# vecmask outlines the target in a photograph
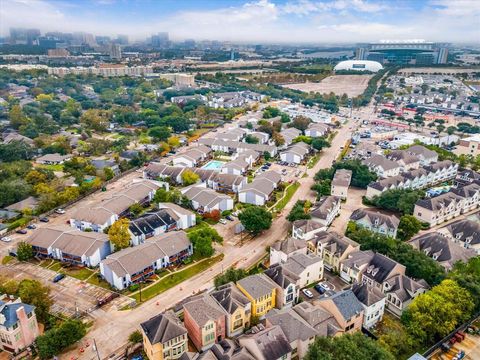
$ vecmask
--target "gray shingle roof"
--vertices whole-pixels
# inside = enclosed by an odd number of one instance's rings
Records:
[[[142,329],[152,345],[159,343],[163,344],[170,340],[174,339],[182,335],[186,335],[187,331],[181,322],[175,315],[171,310],[166,312],[158,315],[140,324]]]
[[[237,282],[252,298],[257,299],[266,295],[270,295],[275,288],[276,288],[276,284],[268,277],[264,274],[256,274],[248,276],[242,279]]]
[[[345,320],[348,320],[360,313],[363,312],[363,307],[359,300],[356,297],[352,290],[345,290],[332,295],[329,299],[334,303]]]

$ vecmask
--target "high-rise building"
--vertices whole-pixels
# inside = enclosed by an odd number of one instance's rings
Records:
[[[120,60],[122,56],[121,48],[120,45],[112,43],[110,46],[109,53],[109,55],[111,59]]]
[[[377,42],[363,45],[356,49],[356,60],[370,60],[379,62],[383,64],[398,64],[421,65],[443,64],[447,62],[447,57],[448,53],[447,44],[434,43],[423,40],[385,40]]]
[[[37,41],[38,37],[41,35],[40,30],[36,29],[16,28],[10,28],[10,44],[15,45],[34,45]]]
[[[123,45],[128,45],[128,35],[119,34],[118,36],[117,34],[117,39],[114,41],[118,44]],[[168,39],[168,34],[167,37]]]
[[[168,32],[160,32],[156,35],[152,35],[151,40],[151,45],[154,47],[164,47],[168,46],[169,40],[169,36]]]

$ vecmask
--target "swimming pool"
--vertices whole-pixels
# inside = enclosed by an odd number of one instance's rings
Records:
[[[202,165],[202,169],[219,171],[223,166],[226,163],[221,161],[215,160],[211,160],[203,166]]]

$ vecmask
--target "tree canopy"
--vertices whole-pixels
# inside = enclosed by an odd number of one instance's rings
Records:
[[[363,360],[367,359],[386,360],[395,360],[394,356],[385,349],[381,347],[373,340],[359,332],[352,334],[348,334],[348,333],[338,337],[317,337],[314,342],[309,348],[304,360]]]
[[[129,230],[129,220],[125,218],[122,218],[113,223],[110,227],[108,231],[108,235],[109,239],[114,246],[116,252],[117,251],[129,247],[130,245],[131,236]]]
[[[257,234],[261,232],[270,228],[272,224],[272,214],[264,208],[257,206],[251,206],[242,211],[239,216],[239,219],[247,231],[253,234]]]

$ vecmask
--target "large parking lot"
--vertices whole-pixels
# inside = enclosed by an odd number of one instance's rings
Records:
[[[2,274],[7,278],[19,281],[26,279],[33,279],[38,280],[52,289],[51,293],[54,303],[51,310],[55,314],[63,314],[69,316],[89,314],[96,309],[97,301],[110,293],[110,291],[77,279],[68,276],[56,283],[51,280],[56,276],[57,272],[30,263],[22,262],[14,262],[6,266],[2,266]],[[132,299],[124,296],[120,296],[101,308],[107,310],[114,307],[119,309],[131,303]]]

